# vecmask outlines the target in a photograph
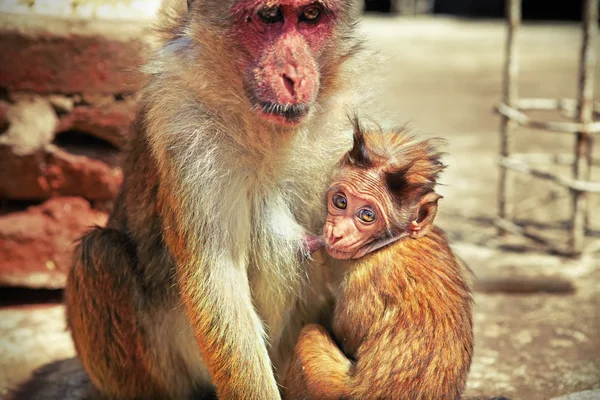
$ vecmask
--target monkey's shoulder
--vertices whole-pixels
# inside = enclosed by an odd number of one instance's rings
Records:
[[[448,290],[447,285],[453,285],[466,295],[469,291],[466,276],[467,270],[464,265],[453,252],[444,231],[435,226],[426,236],[416,239],[408,239],[401,240],[367,256],[355,261],[344,277],[344,291],[358,297],[357,302],[367,298],[379,298],[388,308],[396,304],[401,304],[419,293],[436,293]]]
[[[407,238],[391,245],[387,250],[388,254],[382,254],[388,259],[388,263],[392,264],[397,268],[407,268],[413,266],[428,269],[456,269],[460,263],[451,248],[450,243],[445,233],[441,228],[434,226],[428,234],[417,239]]]

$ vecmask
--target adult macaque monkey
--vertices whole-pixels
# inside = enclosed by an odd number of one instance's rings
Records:
[[[67,317],[79,358],[91,381],[104,396],[116,399],[182,399],[214,389],[220,399],[278,399],[280,395],[274,372],[282,374],[287,366],[300,325],[319,312],[319,304],[304,303],[301,299],[319,297],[318,279],[313,280],[297,257],[304,229],[316,229],[323,224],[322,193],[327,184],[328,173],[352,140],[343,127],[354,55],[360,47],[353,35],[356,7],[344,0],[188,0],[189,9],[162,29],[165,39],[147,66],[148,80],[142,92],[136,126],[126,164],[123,188],[106,228],[95,228],[83,238],[76,252],[66,291]]]
[[[328,214],[323,237],[328,253],[335,258],[345,260],[330,270],[330,280],[337,296],[331,331],[333,337],[321,325],[309,324],[301,331],[286,383],[288,399],[443,399],[458,400],[464,388],[472,357],[473,341],[471,310],[471,295],[459,263],[453,254],[442,231],[432,225],[440,196],[433,191],[438,175],[443,168],[433,140],[418,142],[403,133],[373,133],[365,135],[356,121],[354,147],[342,160],[328,192]]]

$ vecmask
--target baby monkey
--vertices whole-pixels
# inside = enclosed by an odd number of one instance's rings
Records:
[[[353,147],[340,161],[327,195],[328,211],[322,239],[328,254],[338,260],[330,272],[330,282],[336,303],[330,329],[314,324],[308,325],[301,331],[286,382],[287,399],[459,399],[464,387],[471,362],[473,345],[471,294],[459,262],[452,252],[444,233],[433,224],[440,196],[434,192],[438,176],[444,168],[437,146],[439,139],[417,140],[403,132],[365,132],[355,118]],[[318,241],[313,237],[306,239],[314,245]]]

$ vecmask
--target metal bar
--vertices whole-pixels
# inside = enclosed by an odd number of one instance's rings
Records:
[[[559,185],[570,189],[575,192],[585,192],[600,193],[600,183],[579,180],[568,178],[535,168],[520,160],[515,159],[512,157],[507,157],[505,158],[501,158],[499,162],[500,166],[504,168],[513,170],[545,180],[550,181]]]
[[[549,240],[542,236],[526,230],[525,228],[510,221],[498,218],[497,218],[492,222],[498,227],[500,227],[508,232],[531,240],[541,245],[544,250],[563,256],[570,257],[576,256],[578,254],[573,254],[570,249],[553,243]],[[600,240],[591,242],[583,249],[583,253],[588,254],[592,254],[600,251]]]
[[[543,164],[566,165],[572,166],[576,157],[571,153],[512,153],[511,158],[514,159],[533,164]],[[600,158],[593,158],[593,165],[600,165]]]
[[[503,89],[503,102],[510,107],[516,108],[518,100],[518,80],[519,68],[518,59],[517,36],[521,20],[521,0],[507,0],[506,5],[507,37],[505,51],[504,80]],[[510,183],[509,171],[504,168],[500,169],[498,195],[498,216],[502,219],[507,219],[508,213],[507,194]],[[512,132],[516,123],[506,116],[503,116],[501,121],[500,138],[501,146],[500,151],[502,157],[508,157],[512,147]],[[498,234],[503,236],[507,233],[506,229],[499,227]]]
[[[526,110],[539,110],[546,111],[557,110],[561,111],[564,116],[575,119],[578,115],[578,103],[576,99],[566,98],[522,98],[518,100],[516,109],[521,111]],[[593,109],[593,114],[600,114],[600,102],[594,100]]]
[[[537,243],[543,247],[543,250],[564,256],[573,256],[570,250],[554,244],[540,235],[528,231],[521,226],[514,223],[515,222],[500,218],[496,218],[493,222],[498,228],[516,235],[527,238]]]
[[[573,118],[576,114],[577,103],[575,99],[565,98],[551,99],[553,98],[525,98],[519,99],[518,106],[518,110],[563,110],[561,111],[572,113]]]
[[[583,32],[579,76],[578,101],[578,121],[582,124],[588,124],[592,122],[593,113],[594,81],[594,73],[596,60],[595,49],[596,38],[598,31],[598,10],[599,0],[583,0]],[[587,215],[587,193],[573,190],[571,235],[569,242],[570,250],[575,253],[581,253],[585,235]],[[592,136],[590,131],[582,130],[577,133],[575,148],[575,160],[573,173],[575,180],[589,180],[590,176],[592,159]]]
[[[558,98],[554,99],[550,98],[521,98],[518,102],[518,110],[552,110],[557,109],[562,111],[570,117],[572,118],[576,118],[578,114],[578,103],[576,99],[566,98]],[[593,106],[593,112],[596,114],[600,112],[600,101],[594,101]]]
[[[511,107],[503,103],[501,103],[496,106],[496,110],[502,115],[522,126],[530,128],[552,131],[562,133],[568,133],[572,134],[578,132],[586,132],[589,134],[600,132],[600,122],[580,123],[582,122],[544,121],[539,121],[533,120],[524,113],[515,108]]]

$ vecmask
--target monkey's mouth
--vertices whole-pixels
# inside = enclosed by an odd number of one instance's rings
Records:
[[[260,101],[259,108],[262,113],[269,118],[286,125],[296,125],[307,115],[310,110],[309,105],[303,103],[299,104],[282,104],[266,101]]]
[[[329,245],[326,245],[325,247],[328,254],[332,257],[336,259],[350,259],[357,252],[353,251],[350,252],[337,249]]]

